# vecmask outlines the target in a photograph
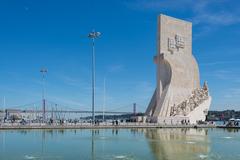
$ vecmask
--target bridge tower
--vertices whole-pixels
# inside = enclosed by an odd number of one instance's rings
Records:
[[[40,71],[42,75],[42,107],[43,113],[42,118],[43,116],[43,121],[47,120],[46,119],[46,106],[45,91],[45,82],[46,78],[47,70],[46,68],[42,68]]]

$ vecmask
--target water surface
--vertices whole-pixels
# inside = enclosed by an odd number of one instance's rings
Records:
[[[79,129],[80,130],[16,130],[0,131],[0,160],[89,160],[152,160],[200,160],[204,159],[213,160],[233,160],[240,159],[240,135],[238,130],[210,129],[107,129],[93,130],[87,129],[83,130]]]

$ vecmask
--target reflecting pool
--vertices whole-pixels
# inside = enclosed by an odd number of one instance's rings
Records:
[[[240,134],[237,130],[215,129],[100,129],[96,130],[84,129],[78,129],[76,130],[12,130],[0,131],[0,160],[89,160],[156,160],[200,160],[204,159],[211,160],[233,160],[240,159]]]

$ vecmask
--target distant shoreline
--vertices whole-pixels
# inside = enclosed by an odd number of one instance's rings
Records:
[[[168,125],[150,124],[133,124],[115,125],[94,125],[88,124],[90,125],[39,125],[31,126],[27,125],[7,126],[0,126],[0,130],[9,130],[28,129],[119,129],[144,128],[183,128],[217,128],[217,126],[213,125]]]
[[[52,130],[71,129],[149,129],[172,128],[178,129],[196,128],[194,129],[201,128],[213,128],[230,129],[240,129],[240,127],[231,127],[221,126],[197,125],[179,125],[175,126],[165,125],[127,125],[109,126],[90,126],[92,125],[86,126],[82,126],[79,125],[75,126],[2,126],[0,127],[0,131],[7,130],[46,130]]]

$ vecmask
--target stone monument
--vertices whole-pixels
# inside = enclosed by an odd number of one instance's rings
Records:
[[[204,121],[211,102],[211,97],[209,94],[207,83],[204,83],[203,87],[200,86],[198,63],[192,54],[192,23],[171,17],[164,15],[160,15],[158,18],[157,49],[157,53],[153,60],[157,66],[157,81],[156,88],[146,111],[148,121],[161,123],[164,124],[194,124],[200,121]]]

